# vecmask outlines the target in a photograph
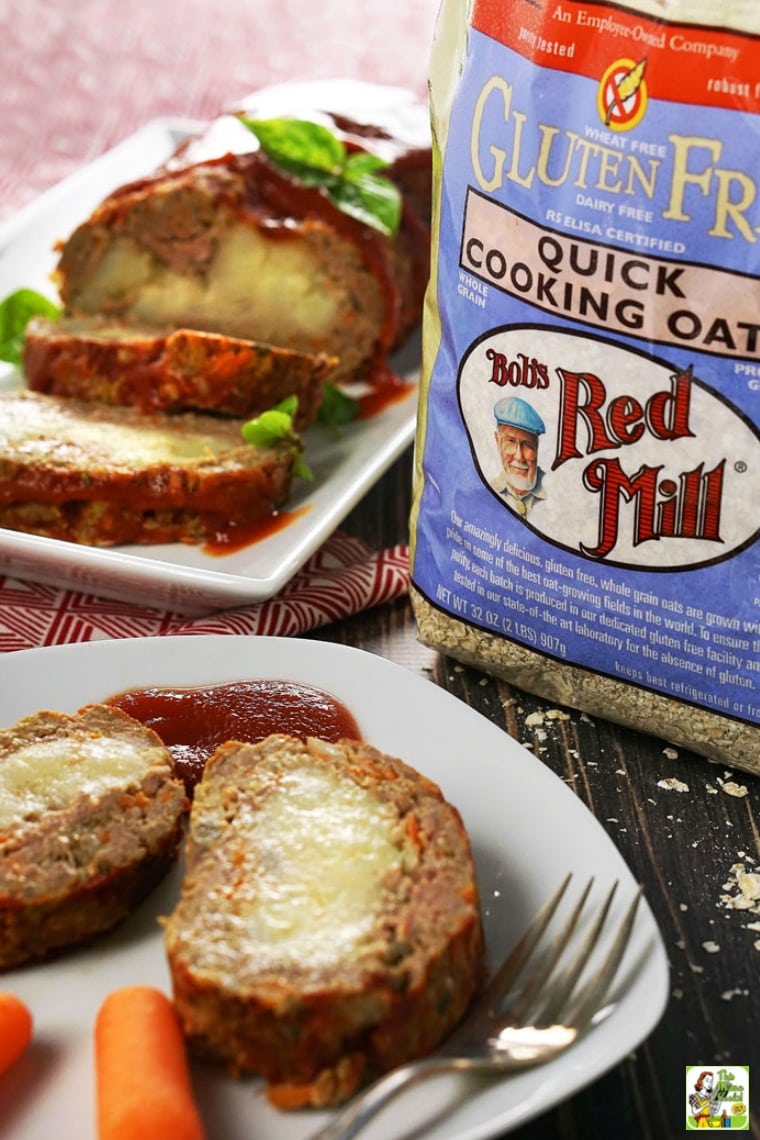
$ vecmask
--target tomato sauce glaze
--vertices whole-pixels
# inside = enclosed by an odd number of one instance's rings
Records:
[[[304,739],[311,735],[332,742],[342,738],[361,739],[358,725],[349,710],[327,692],[292,681],[261,679],[185,688],[152,687],[126,691],[110,698],[106,703],[117,707],[156,732],[172,754],[177,775],[184,780],[189,795],[202,775],[207,759],[218,746],[230,740],[257,742],[274,733],[284,733]]]

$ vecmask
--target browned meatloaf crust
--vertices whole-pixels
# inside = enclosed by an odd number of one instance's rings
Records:
[[[0,969],[6,969],[59,952],[109,930],[126,917],[160,880],[175,860],[187,806],[182,783],[174,777],[170,754],[155,733],[114,708],[92,704],[74,716],[44,710],[0,731]]]
[[[62,244],[56,277],[67,316],[98,315],[132,324],[205,330],[244,339],[267,342],[307,353],[326,353],[339,359],[333,379],[366,379],[385,366],[387,354],[402,342],[420,318],[429,265],[429,224],[417,202],[425,198],[430,149],[397,154],[388,170],[403,190],[409,187],[399,233],[391,238],[339,210],[321,188],[298,181],[268,160],[249,131],[231,116],[224,116],[226,127],[221,145],[184,146],[158,173],[115,190]],[[389,146],[388,136],[376,137],[368,126],[357,125],[346,145],[375,152]],[[230,146],[228,130],[239,134]]]
[[[227,743],[215,752],[195,793],[187,849],[187,870],[179,903],[166,924],[166,947],[178,1013],[190,1043],[236,1072],[250,1070],[266,1078],[271,1099],[283,1107],[336,1104],[371,1077],[435,1047],[464,1013],[482,978],[483,940],[474,868],[468,838],[457,810],[445,801],[439,788],[401,761],[355,740],[335,744],[275,735],[258,744]]]
[[[168,411],[209,411],[235,417],[253,417],[294,394],[299,402],[294,422],[297,431],[304,430],[314,419],[321,401],[325,382],[337,361],[323,354],[310,355],[283,348],[195,330],[181,329],[169,332],[123,325],[95,318],[52,321],[37,317],[26,326],[24,342],[24,374],[28,387],[34,391],[134,407],[143,412]]]
[[[0,393],[0,527],[97,546],[127,543],[198,542],[234,533],[234,528],[249,525],[272,514],[289,499],[296,448],[290,443],[259,449],[243,442],[240,422],[191,413],[143,415],[135,410],[21,391]]]

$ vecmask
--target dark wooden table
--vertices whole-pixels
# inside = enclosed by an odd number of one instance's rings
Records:
[[[760,1093],[752,1094],[753,1063],[760,1084],[760,930],[747,927],[760,921],[759,914],[725,905],[724,896],[737,894],[732,867],[742,862],[748,871],[760,871],[760,781],[751,775],[728,770],[660,740],[566,709],[568,720],[533,716],[557,707],[420,645],[410,604],[406,598],[325,628],[314,636],[378,653],[434,681],[528,747],[579,796],[606,830],[643,887],[663,935],[671,967],[670,1001],[658,1026],[634,1054],[566,1103],[510,1134],[518,1140],[665,1140],[685,1132],[686,1066],[750,1065],[751,1134],[760,1138]],[[378,546],[407,540],[412,478],[411,449],[352,513],[344,529]],[[674,777],[689,787],[688,793],[660,788],[657,782]],[[722,790],[729,780],[747,788],[747,795],[735,796]]]

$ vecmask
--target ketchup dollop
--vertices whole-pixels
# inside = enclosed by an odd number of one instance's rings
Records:
[[[171,752],[177,774],[184,782],[189,796],[201,777],[207,760],[218,746],[228,741],[257,742],[274,733],[283,733],[304,739],[310,735],[332,742],[342,738],[361,739],[357,723],[347,708],[326,692],[297,682],[277,680],[244,680],[228,683],[186,688],[151,687],[126,691],[109,698],[107,702],[154,730]]]

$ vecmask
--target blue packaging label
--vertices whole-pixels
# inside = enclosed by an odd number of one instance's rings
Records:
[[[417,510],[412,583],[431,604],[471,625],[544,654],[752,724],[760,723],[760,432],[760,200],[757,155],[760,91],[748,77],[755,45],[742,35],[661,24],[615,7],[564,2],[549,13],[483,0],[476,2],[443,153],[434,281],[442,337],[424,384],[426,401],[420,442],[423,484]],[[596,35],[601,18],[612,21],[604,38]]]

